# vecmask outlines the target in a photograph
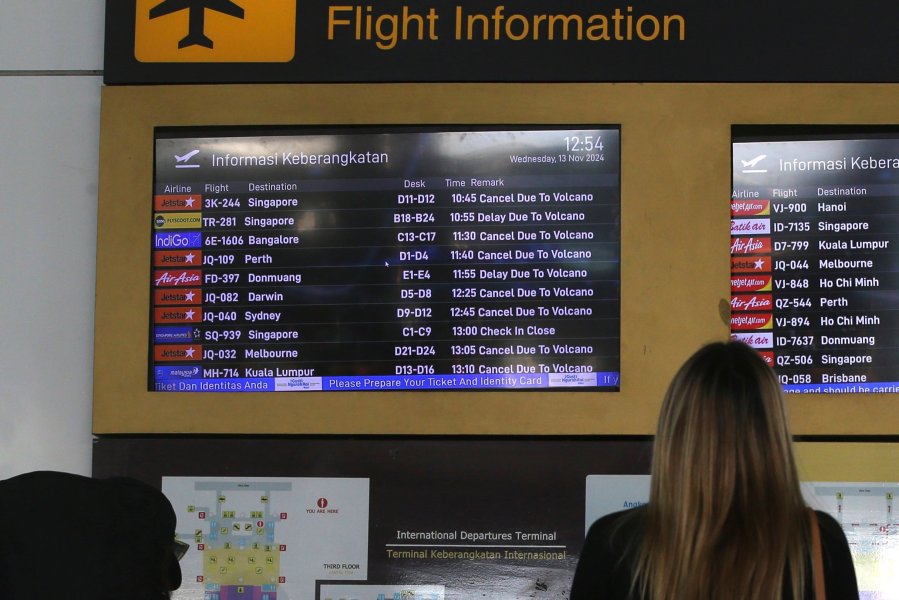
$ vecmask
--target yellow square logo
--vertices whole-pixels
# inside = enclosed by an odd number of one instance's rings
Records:
[[[287,62],[293,59],[295,52],[296,0],[136,0],[135,56],[138,61],[147,63],[260,62]]]

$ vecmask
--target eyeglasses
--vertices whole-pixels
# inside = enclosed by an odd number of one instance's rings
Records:
[[[177,561],[180,561],[184,556],[190,547],[190,545],[178,539],[173,539],[172,549],[175,557]]]

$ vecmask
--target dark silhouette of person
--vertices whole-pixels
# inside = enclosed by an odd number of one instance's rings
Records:
[[[96,479],[62,472],[36,471],[0,481],[0,595],[3,600],[85,599],[96,600],[143,600],[169,598],[182,581],[179,560],[188,546],[175,540],[176,515],[168,499],[157,489],[140,481],[128,478]]]

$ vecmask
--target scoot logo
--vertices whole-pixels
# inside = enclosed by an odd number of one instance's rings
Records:
[[[293,59],[295,51],[296,7],[297,0],[136,0],[135,45],[135,57],[141,62],[187,63],[242,62],[287,62]]]

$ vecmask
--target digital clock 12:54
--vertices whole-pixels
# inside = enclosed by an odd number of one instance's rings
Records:
[[[571,152],[581,152],[602,151],[604,148],[601,138],[602,136],[585,135],[583,136],[566,136],[564,139],[566,146],[566,151]]]

